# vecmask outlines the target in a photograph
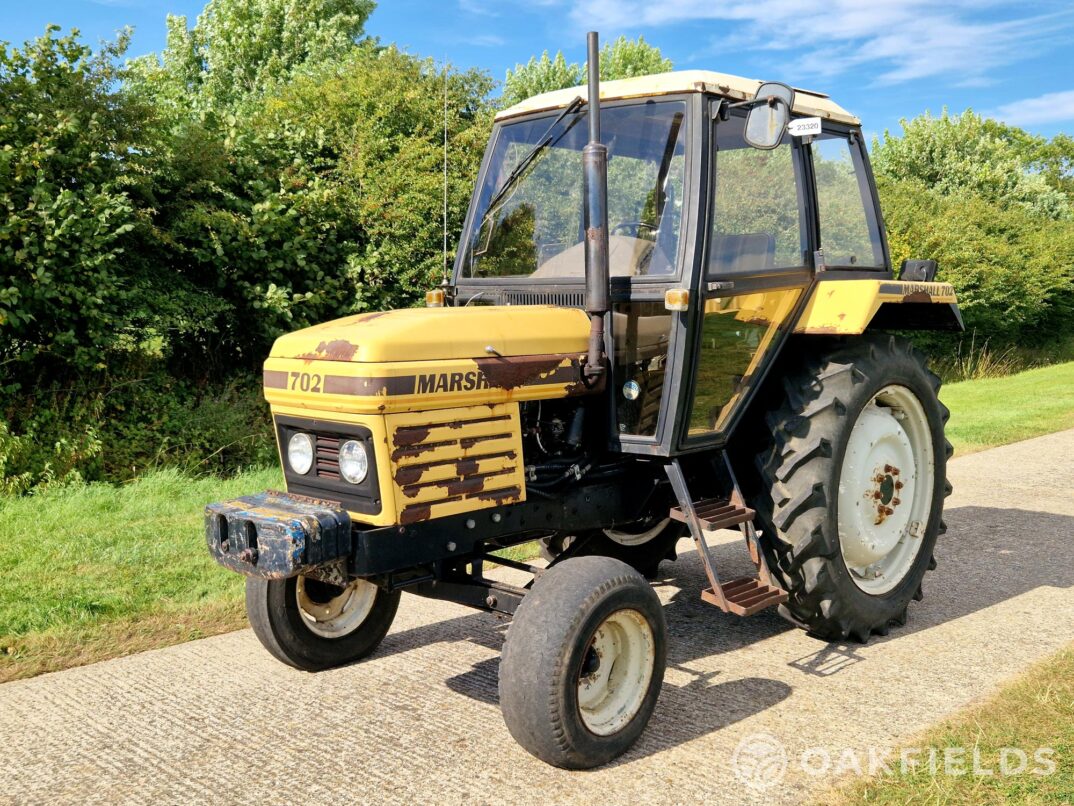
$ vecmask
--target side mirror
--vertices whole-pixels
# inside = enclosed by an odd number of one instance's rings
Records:
[[[759,87],[753,101],[747,118],[744,135],[746,142],[752,147],[765,150],[773,149],[779,145],[785,133],[793,106],[795,93],[792,88],[782,83],[768,82]]]

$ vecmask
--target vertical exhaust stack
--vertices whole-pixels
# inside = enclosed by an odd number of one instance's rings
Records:
[[[604,371],[604,317],[609,309],[609,277],[607,203],[607,148],[601,143],[599,83],[599,45],[597,32],[589,32],[587,37],[588,53],[588,108],[589,142],[582,151],[585,246],[586,309],[591,323],[585,374],[588,379],[597,379]]]

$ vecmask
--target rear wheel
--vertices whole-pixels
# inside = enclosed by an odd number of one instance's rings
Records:
[[[666,627],[660,602],[652,589],[638,573],[620,561],[605,557],[570,557],[541,575],[519,606],[508,632],[500,666],[500,704],[506,725],[516,741],[536,757],[552,765],[570,769],[587,769],[609,762],[629,748],[645,728],[659,696],[666,659]]]
[[[659,564],[665,560],[675,561],[676,557],[676,544],[685,532],[684,525],[667,517],[654,517],[619,529],[597,530],[578,537],[559,535],[540,540],[542,556],[551,563],[577,540],[582,540],[571,556],[602,556],[615,558],[631,566],[647,579],[654,579],[659,575]]]
[[[836,344],[830,351],[806,360],[799,370],[785,376],[786,401],[768,416],[773,442],[756,460],[763,487],[757,497],[757,520],[771,568],[791,596],[780,612],[819,637],[831,640],[851,638],[864,642],[874,632],[885,634],[892,625],[904,624],[909,600],[921,597],[923,576],[934,566],[933,547],[945,528],[941,518],[944,496],[951,491],[944,472],[951,449],[943,434],[948,411],[938,400],[939,379],[907,341],[888,336],[866,336]]]
[[[370,582],[358,579],[341,588],[303,575],[282,580],[268,580],[248,576],[246,584],[246,609],[252,629],[266,649],[281,662],[306,671],[316,671],[357,661],[371,653],[386,635],[397,611],[400,593],[389,593]]]

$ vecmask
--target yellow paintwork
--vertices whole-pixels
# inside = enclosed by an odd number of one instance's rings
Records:
[[[704,309],[705,316],[733,316],[736,321],[765,328],[752,351],[748,366],[736,369],[741,376],[730,398],[722,407],[710,429],[691,429],[691,433],[698,433],[707,430],[719,431],[723,429],[741,397],[749,388],[758,368],[767,355],[772,342],[794,310],[802,291],[799,286],[724,297],[706,299]]]
[[[870,279],[848,280],[819,281],[794,329],[795,333],[822,335],[850,335],[863,333],[882,304],[907,302],[946,304],[958,302],[953,288],[949,283],[935,282],[914,282]]]
[[[753,99],[762,81],[707,70],[686,70],[600,82],[600,97],[603,101],[658,96],[691,92],[706,92],[737,100]],[[822,93],[796,88],[793,113],[805,116],[814,116],[859,126],[860,120]],[[521,115],[564,107],[577,97],[586,97],[586,87],[576,87],[544,93],[522,101],[496,114],[497,122]]]
[[[518,403],[478,406],[386,415],[385,420],[391,457],[391,481],[399,522],[406,523],[492,507],[525,500],[525,485]],[[452,489],[464,477],[482,476],[476,489]],[[420,441],[400,445],[399,435],[409,429],[420,435]]]
[[[489,356],[488,347],[505,356],[585,352],[589,330],[589,319],[582,310],[542,305],[538,306],[476,306],[406,309],[357,315],[321,324],[285,335],[277,339],[270,353],[270,358],[296,358],[372,364],[463,359]]]
[[[275,415],[362,425],[372,431],[382,506],[379,515],[351,514],[356,521],[377,526],[413,522],[525,499],[518,401],[560,398],[579,391],[580,367],[589,334],[589,318],[580,310],[547,306],[476,307],[410,309],[349,317],[280,337],[264,365],[265,395]],[[417,444],[400,444],[400,429],[422,437]],[[481,489],[464,489],[459,483],[464,478]]]

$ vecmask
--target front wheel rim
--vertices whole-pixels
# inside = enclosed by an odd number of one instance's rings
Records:
[[[909,574],[919,555],[929,519],[934,488],[935,464],[931,430],[923,405],[915,393],[904,385],[890,385],[877,392],[858,415],[850,434],[839,477],[837,520],[841,554],[852,579],[857,587],[871,595],[881,595],[897,587]]]
[[[655,643],[653,631],[647,619],[638,610],[624,609],[613,613],[601,623],[588,643],[579,672],[577,691],[579,711],[585,728],[597,736],[608,736],[620,731],[634,719],[642,708],[652,679],[655,666]]]
[[[354,580],[345,587],[338,588],[311,579],[308,585],[306,577],[298,576],[296,583],[296,598],[300,615],[306,628],[319,637],[336,640],[352,633],[364,623],[372,610],[378,590],[376,584],[360,579]]]

